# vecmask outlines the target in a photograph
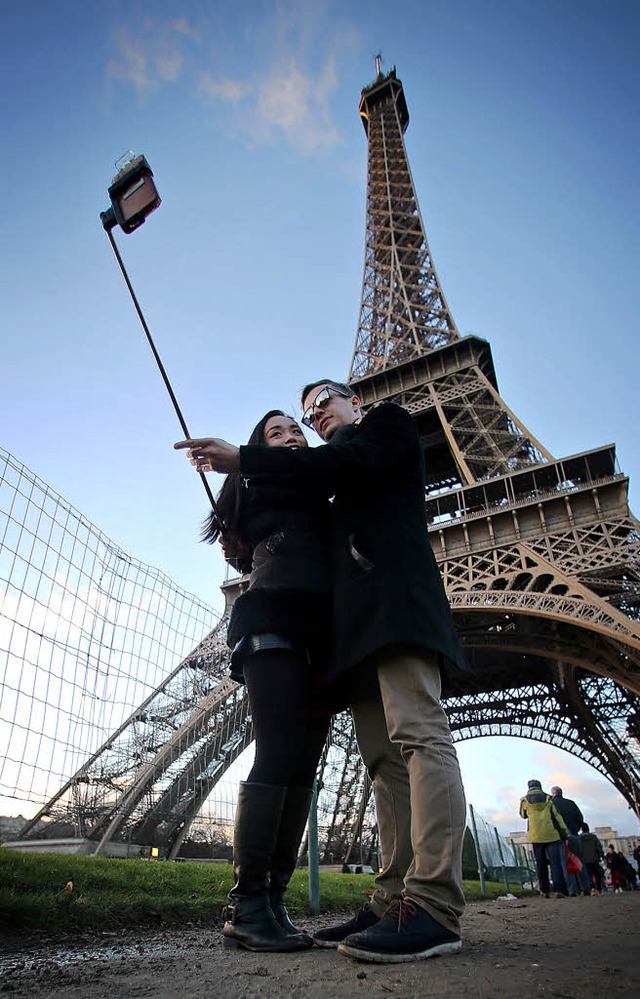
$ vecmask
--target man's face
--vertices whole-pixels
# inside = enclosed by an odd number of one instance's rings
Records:
[[[313,425],[315,430],[324,441],[328,442],[334,433],[339,427],[353,424],[361,415],[361,401],[357,395],[347,397],[336,394],[331,385],[323,382],[310,390],[303,402],[303,409],[305,410],[313,405],[316,399],[325,389],[329,389],[329,398],[313,408]]]

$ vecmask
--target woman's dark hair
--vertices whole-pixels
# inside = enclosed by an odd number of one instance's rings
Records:
[[[242,559],[248,555],[248,544],[242,533],[242,527],[240,521],[240,513],[242,489],[242,475],[238,471],[227,475],[218,495],[216,502],[224,531],[224,549],[226,559]],[[276,416],[285,417],[289,416],[284,411],[275,409],[267,412],[255,426],[247,441],[248,445],[265,443],[264,434],[266,425],[271,418]],[[212,509],[203,525],[201,538],[205,543],[213,544],[222,534],[219,521]]]

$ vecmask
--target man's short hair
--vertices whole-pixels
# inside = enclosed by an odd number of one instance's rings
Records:
[[[561,788],[558,786],[552,786],[550,790],[552,795],[558,795],[562,796],[563,793]]]
[[[345,383],[341,383],[328,378],[322,378],[304,386],[301,393],[301,403],[304,407],[304,401],[311,390],[316,387],[322,385],[327,385],[342,393],[346,393],[349,397],[358,394],[352,387]]]

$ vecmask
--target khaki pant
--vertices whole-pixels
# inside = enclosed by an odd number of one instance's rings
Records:
[[[382,870],[376,879],[376,888],[371,905],[380,916],[390,901],[403,893],[413,899],[448,930],[459,933],[459,917],[464,907],[462,884],[462,846],[466,820],[466,804],[458,762],[446,715],[440,703],[441,683],[436,654],[395,653],[377,659],[377,683],[369,682],[353,696],[351,705],[357,739],[362,758],[372,780],[379,828]]]

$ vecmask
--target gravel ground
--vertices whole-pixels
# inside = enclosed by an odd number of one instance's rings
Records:
[[[353,999],[359,995],[372,999],[437,996],[441,999],[464,997],[518,997],[540,995],[578,999],[607,999],[614,994],[640,995],[640,895],[640,891],[620,895],[556,900],[530,897],[469,904],[463,918],[463,951],[458,955],[399,965],[374,965],[343,958],[333,950],[317,949],[290,955],[269,955],[222,949],[220,928],[184,927],[151,932],[106,933],[53,943],[37,937],[0,939],[0,990],[19,999],[136,999],[143,996],[164,999],[209,999],[216,994],[228,999],[262,999],[285,996],[294,999]],[[332,921],[324,917],[297,921],[309,932]]]

